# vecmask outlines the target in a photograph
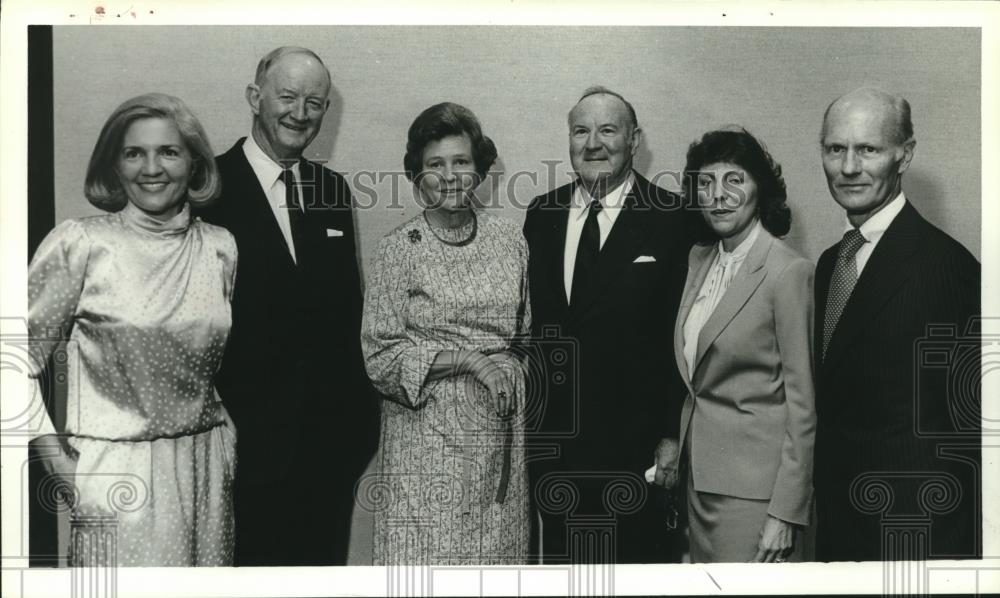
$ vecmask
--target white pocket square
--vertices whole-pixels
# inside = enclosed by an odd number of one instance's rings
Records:
[[[656,262],[656,257],[643,255],[644,256],[638,256],[632,263],[647,263]]]
[[[327,237],[341,237],[343,236],[343,232],[339,230],[335,229],[326,229]]]

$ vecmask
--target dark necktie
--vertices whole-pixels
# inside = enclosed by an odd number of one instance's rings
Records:
[[[304,251],[305,243],[305,215],[301,208],[295,176],[290,168],[282,170],[281,179],[285,186],[286,194],[286,201],[285,201],[297,263],[301,263]]]
[[[857,271],[856,253],[866,241],[857,229],[853,228],[846,232],[839,246],[838,255],[828,293],[824,322],[823,339],[823,358],[825,358],[828,345],[845,306],[853,290],[858,278]]]
[[[597,217],[603,208],[602,204],[597,200],[592,200],[589,206],[589,212],[583,227],[577,251],[573,275],[570,298],[571,303],[579,299],[581,293],[587,286],[591,279],[597,263],[600,251],[600,230]]]

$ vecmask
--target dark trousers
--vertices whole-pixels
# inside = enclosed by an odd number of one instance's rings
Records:
[[[295,395],[314,399],[293,416],[286,414],[264,421],[255,413],[233,413],[239,436],[237,444],[238,464],[234,490],[235,532],[235,561],[237,566],[329,566],[346,564],[356,485],[375,451],[378,437],[378,409],[368,387],[333,389],[315,382],[309,385],[307,376],[299,375],[296,379],[302,386]],[[252,393],[254,389],[239,389],[231,395],[238,398]],[[316,366],[303,371],[325,371]]]
[[[328,416],[316,418],[304,427],[285,466],[263,463],[264,456],[258,452],[238,465],[234,492],[235,522],[235,561],[237,566],[329,566],[346,564],[351,520],[355,503],[355,486],[367,466],[373,451],[370,426],[362,425],[361,419],[345,419]],[[356,421],[355,434],[337,434],[338,430],[323,429],[329,422]]]
[[[235,562],[237,566],[326,566],[346,564],[351,521],[354,505],[354,487],[357,477],[342,468],[338,471],[331,467],[324,471],[299,465],[291,469],[288,474],[263,483],[259,480],[243,483],[237,482],[234,494],[236,526],[235,549]]]
[[[866,486],[862,473],[850,471],[834,477],[829,474],[820,478],[816,488],[816,559],[820,561],[861,561],[959,559],[976,559],[982,556],[982,514],[981,473],[978,446],[966,451],[970,459],[957,465],[941,460],[935,462],[928,459],[924,469],[908,471],[901,467],[876,469],[866,478],[873,481]]]

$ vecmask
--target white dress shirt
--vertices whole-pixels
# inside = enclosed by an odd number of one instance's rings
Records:
[[[731,252],[726,252],[720,239],[718,245],[717,254],[702,285],[696,296],[684,325],[684,355],[688,368],[688,378],[693,379],[698,346],[698,338],[703,327],[714,311],[735,277],[757,238],[761,227],[759,220],[757,220],[747,237]]]
[[[855,254],[857,273],[859,277],[881,237],[905,205],[905,193],[901,193],[887,205],[871,217],[857,229],[866,241]],[[844,229],[845,233],[853,227],[848,220]]]
[[[568,222],[564,254],[564,284],[567,301],[570,301],[574,270],[578,248],[589,207],[593,199],[583,185],[577,184],[572,199],[568,214]],[[602,209],[597,218],[600,235],[600,247],[602,248],[615,222],[634,183],[634,176],[631,172],[625,181],[617,187],[611,190],[601,199]]]
[[[247,136],[243,146],[244,153],[247,159],[268,199],[269,204],[288,248],[293,261],[297,262],[289,217],[285,206],[286,202],[286,188],[281,176],[283,169],[281,165],[273,161],[258,145],[251,134]],[[298,160],[291,168],[298,186],[298,197],[302,199],[301,184]]]

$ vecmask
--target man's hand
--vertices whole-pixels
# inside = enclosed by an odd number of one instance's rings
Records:
[[[668,489],[674,488],[678,482],[678,475],[676,464],[678,460],[679,450],[678,440],[669,438],[663,438],[659,443],[654,454],[654,463],[655,469],[653,483]]]

